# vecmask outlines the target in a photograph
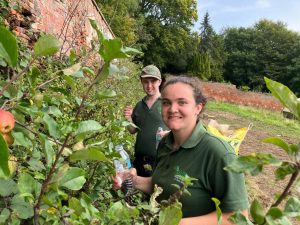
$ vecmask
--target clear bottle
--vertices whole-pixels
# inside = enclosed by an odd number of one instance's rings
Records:
[[[156,134],[156,150],[158,148],[159,142],[160,142],[162,138],[160,134],[159,133],[163,131],[163,128],[162,127],[158,127]]]
[[[125,195],[126,196],[130,195],[133,191],[134,190],[133,183],[131,176],[129,174],[129,170],[131,167],[131,163],[130,158],[128,154],[124,149],[122,145],[117,145],[115,148],[116,151],[120,154],[121,158],[118,160],[114,160],[115,170],[116,168],[117,177],[119,184],[121,187],[121,189]]]
[[[123,178],[122,175],[125,171],[124,167],[123,166],[123,165],[120,160],[114,160],[114,164],[116,172],[116,177],[118,181],[118,185],[121,186],[123,182]]]

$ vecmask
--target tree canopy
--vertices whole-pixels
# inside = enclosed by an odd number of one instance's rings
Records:
[[[202,79],[217,81],[228,81],[239,86],[247,86],[251,89],[266,91],[265,83],[262,77],[266,76],[290,87],[296,94],[300,94],[300,37],[298,33],[288,30],[286,25],[282,22],[274,22],[266,19],[258,21],[251,27],[233,27],[224,29],[222,33],[218,34],[214,30],[210,20],[209,13],[204,14],[198,32],[190,30],[197,19],[197,0],[192,0],[96,0],[116,36],[121,38],[124,44],[137,48],[145,54],[137,59],[145,64],[155,64],[164,71],[175,73],[184,73],[190,71]]]
[[[187,60],[189,55],[191,41],[195,43],[196,40],[190,29],[197,19],[197,4],[196,0],[176,0],[172,1],[162,0],[133,0],[129,1],[121,0],[114,0],[110,1],[104,0],[97,0],[101,7],[115,34],[119,37],[128,45],[132,44],[144,52],[143,60],[144,64],[155,64],[162,69],[181,70],[185,70],[187,65]]]
[[[281,22],[273,22],[269,20],[261,20],[252,27],[250,28],[229,28],[224,31],[225,50],[228,54],[228,58],[225,64],[225,71],[224,75],[225,79],[239,86],[248,86],[253,89],[265,90],[263,77],[265,76],[287,85],[294,91],[300,93],[299,85],[300,75],[299,71],[300,41],[300,37],[298,33],[288,30],[285,24]]]

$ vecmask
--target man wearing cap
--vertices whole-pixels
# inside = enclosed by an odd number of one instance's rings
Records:
[[[161,74],[159,70],[156,66],[152,65],[148,65],[142,69],[140,76],[142,86],[144,91],[146,95],[142,100],[137,103],[134,109],[130,106],[126,106],[124,110],[124,115],[126,119],[130,122],[134,123],[138,128],[132,126],[128,126],[128,131],[132,134],[137,133],[135,147],[135,158],[133,164],[137,171],[137,174],[140,176],[148,177],[152,175],[152,168],[155,161],[156,153],[156,134],[158,127],[162,127],[164,131],[168,128],[165,125],[162,120],[161,113],[161,103],[159,87],[162,81]],[[162,132],[161,135],[162,135],[166,132]]]

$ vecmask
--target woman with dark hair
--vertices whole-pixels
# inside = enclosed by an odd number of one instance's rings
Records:
[[[220,205],[223,215],[223,219],[221,224],[231,224],[228,219],[231,214],[236,211],[240,211],[246,216],[249,205],[245,185],[244,175],[223,170],[229,164],[237,157],[229,144],[207,132],[199,119],[200,112],[202,112],[207,100],[200,90],[199,80],[195,78],[185,77],[175,77],[166,81],[162,89],[162,117],[164,122],[171,131],[170,133],[163,138],[159,145],[156,160],[156,166],[151,177],[145,177],[137,176],[135,170],[131,170],[131,174],[135,188],[147,193],[151,193],[155,184],[163,188],[162,194],[158,196],[158,200],[166,200],[177,190],[172,184],[182,185],[183,181],[180,179],[180,175],[186,175],[196,179],[191,186],[187,188],[191,195],[183,195],[179,200],[182,204],[183,217],[179,225],[207,224],[217,224],[217,215],[215,205],[211,198],[213,197],[219,199],[221,203]]]

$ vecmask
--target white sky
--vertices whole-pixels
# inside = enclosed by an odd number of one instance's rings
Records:
[[[274,22],[281,21],[287,24],[287,28],[300,33],[300,0],[197,0],[198,8],[198,21],[195,25],[193,30],[198,31],[199,27],[199,22],[202,21],[205,13],[208,12],[210,16],[210,22],[213,28],[216,32],[220,32],[222,28],[227,27],[248,27],[252,26],[261,19],[268,19],[274,21]]]

